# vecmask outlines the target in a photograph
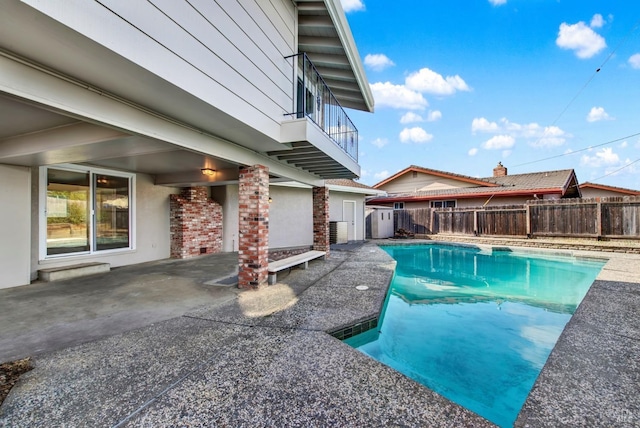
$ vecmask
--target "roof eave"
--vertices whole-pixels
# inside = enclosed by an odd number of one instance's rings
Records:
[[[342,6],[339,0],[324,0],[327,11],[334,25],[344,49],[347,59],[351,67],[362,95],[366,110],[370,112],[374,112],[374,98],[368,82],[360,56],[356,46],[355,41]]]
[[[380,190],[363,188],[359,187],[346,186],[331,184],[325,184],[326,187],[331,191],[359,194],[381,196],[385,194],[385,192]]]
[[[562,195],[564,190],[557,188],[550,188],[548,189],[516,190],[499,192],[491,191],[478,193],[456,194],[447,194],[416,196],[409,195],[399,196],[392,196],[372,199],[367,203],[380,203],[403,202],[416,202],[437,200],[466,199],[490,197],[498,197],[507,196],[511,197],[518,196],[546,195],[555,194]]]

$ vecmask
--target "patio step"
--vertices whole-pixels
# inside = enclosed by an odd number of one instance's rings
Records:
[[[85,263],[68,266],[42,269],[38,270],[38,279],[44,282],[49,282],[73,278],[90,275],[107,272],[110,272],[110,263],[92,262],[90,263]]]

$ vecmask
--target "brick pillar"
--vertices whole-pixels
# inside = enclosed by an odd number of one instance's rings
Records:
[[[238,288],[257,288],[265,283],[267,278],[268,260],[269,196],[269,175],[267,166],[255,165],[251,167],[241,168],[239,175],[239,265]]]
[[[204,187],[183,188],[180,195],[170,195],[170,237],[171,243],[170,254],[171,258],[188,258],[204,254],[220,253],[222,249],[222,207],[214,201],[208,198],[208,189]]]
[[[326,251],[328,257],[330,249],[329,230],[329,189],[326,187],[314,187],[313,190],[313,250]]]

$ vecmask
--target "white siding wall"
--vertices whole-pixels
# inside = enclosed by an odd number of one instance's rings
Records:
[[[38,269],[55,267],[95,261],[109,263],[114,267],[127,265],[168,258],[170,254],[169,194],[178,193],[180,189],[153,185],[153,177],[143,174],[136,174],[136,223],[135,227],[136,247],[135,251],[124,251],[120,253],[104,254],[105,255],[95,254],[91,256],[72,256],[56,259],[38,260],[38,245],[32,245],[31,252],[32,256],[31,271],[31,278],[36,279]],[[32,215],[33,230],[38,230],[38,215]],[[37,193],[34,193],[36,207],[38,202]],[[29,254],[28,249],[25,254]]]
[[[188,3],[174,0],[127,1],[115,0],[104,0],[100,3],[83,0],[25,0],[33,7],[222,111],[273,138],[278,140],[283,114],[292,111],[293,83],[292,60],[284,58],[296,51],[295,35],[296,13],[293,2],[282,0],[193,0]]]
[[[458,180],[441,177],[423,173],[418,173],[414,179],[412,171],[403,175],[380,187],[379,189],[391,193],[401,193],[458,188],[477,187],[477,185]]]
[[[0,288],[4,288],[28,284],[30,280],[29,268],[30,262],[31,208],[31,175],[30,168],[5,165],[0,165],[0,224]]]
[[[295,188],[279,186],[270,186],[269,190],[272,201],[269,207],[269,249],[303,246],[309,246],[313,244],[313,213],[312,190],[307,188]]]

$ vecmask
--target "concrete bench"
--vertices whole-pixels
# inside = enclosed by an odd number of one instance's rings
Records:
[[[85,263],[69,266],[42,269],[38,270],[38,278],[44,282],[49,282],[73,278],[107,272],[110,272],[110,263],[91,262],[89,263]]]
[[[275,261],[268,264],[268,284],[273,286],[277,281],[277,272],[294,266],[303,265],[303,269],[307,269],[309,261],[318,258],[325,258],[327,252],[321,251],[316,251],[314,250]]]

